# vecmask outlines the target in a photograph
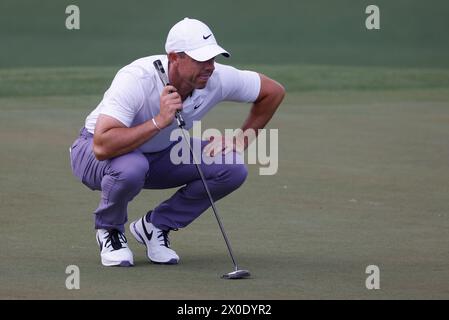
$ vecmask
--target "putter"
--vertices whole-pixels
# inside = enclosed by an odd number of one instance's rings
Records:
[[[194,163],[199,174],[207,194],[213,210],[215,216],[218,223],[234,266],[234,271],[227,273],[222,276],[223,279],[239,279],[246,278],[250,277],[250,272],[246,270],[239,269],[231,248],[231,246],[224,229],[219,216],[205,178],[190,144],[186,137],[184,130],[185,121],[182,117],[181,113],[178,109],[175,114],[178,125],[181,129],[184,139],[188,145]],[[163,86],[169,85],[168,76],[166,73],[160,60],[155,60],[153,64],[158,74]]]

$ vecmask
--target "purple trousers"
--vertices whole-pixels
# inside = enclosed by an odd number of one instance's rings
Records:
[[[124,225],[127,221],[127,205],[143,189],[163,189],[181,187],[169,198],[162,202],[152,210],[151,221],[156,227],[165,230],[184,228],[211,206],[208,197],[196,168],[192,161],[188,164],[180,164],[174,165],[170,159],[170,150],[178,143],[185,142],[175,142],[168,148],[159,152],[151,153],[143,153],[138,150],[110,159],[102,161],[97,160],[93,152],[93,136],[83,127],[79,136],[72,145],[70,155],[72,172],[85,185],[93,190],[101,190],[101,197],[99,205],[95,212],[95,229],[117,229],[124,233]],[[238,154],[231,152],[224,156],[219,154],[222,159],[221,164],[200,164],[214,200],[218,200],[234,191],[245,181],[247,174],[247,167],[240,161],[235,161]],[[225,157],[234,157],[233,164],[225,164]],[[202,150],[208,141],[201,141]]]

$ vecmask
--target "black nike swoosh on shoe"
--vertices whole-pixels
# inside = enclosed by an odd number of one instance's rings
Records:
[[[213,34],[209,34],[211,35],[205,36],[203,34],[203,39],[206,40]]]
[[[152,233],[148,233],[148,232],[146,228],[144,220],[143,220],[145,217],[142,218],[142,224],[145,235],[149,241],[150,240],[151,240],[153,233],[153,231],[150,232]]]
[[[103,242],[101,241],[100,240],[97,236],[97,240],[100,246],[100,253],[102,250],[103,246]]]

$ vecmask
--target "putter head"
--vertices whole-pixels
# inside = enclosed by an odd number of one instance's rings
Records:
[[[250,276],[250,272],[247,270],[235,270],[235,271],[225,274],[221,277],[224,279],[240,279],[249,278]]]

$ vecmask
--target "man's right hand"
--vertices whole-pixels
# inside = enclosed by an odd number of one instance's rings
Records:
[[[167,85],[163,90],[160,99],[160,112],[155,118],[156,121],[161,128],[164,128],[172,124],[175,117],[176,110],[182,110],[182,103],[181,96],[177,93],[177,89],[171,85]]]

